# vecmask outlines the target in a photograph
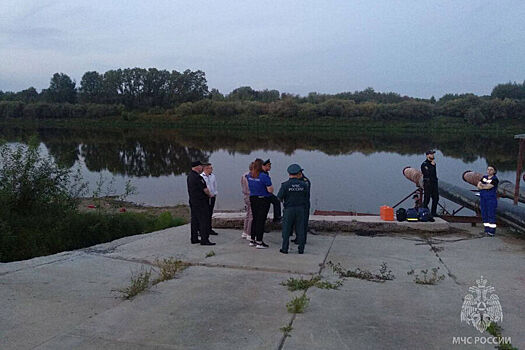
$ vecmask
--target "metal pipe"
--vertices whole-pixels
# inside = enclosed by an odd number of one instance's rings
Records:
[[[423,188],[423,175],[421,171],[415,168],[408,166],[403,169],[403,174],[406,178],[414,183],[415,183],[418,188]]]
[[[515,185],[509,181],[505,180],[499,183],[498,188],[498,196],[513,199],[514,195]],[[468,170],[463,173],[462,177],[464,181],[474,186],[477,186],[477,182],[481,181],[483,175],[474,171]],[[525,203],[525,187],[520,187],[518,197],[518,201]]]
[[[482,180],[483,175],[477,172],[471,171],[472,170],[468,170],[463,173],[462,177],[464,181],[474,186],[477,186],[478,182]]]
[[[475,211],[479,210],[480,206],[480,198],[471,191],[467,190],[440,180],[438,185],[440,196],[441,196],[458,204]],[[499,200],[497,209],[496,210],[496,216],[501,220],[511,226],[521,231],[525,231],[525,207],[516,206],[504,200]]]

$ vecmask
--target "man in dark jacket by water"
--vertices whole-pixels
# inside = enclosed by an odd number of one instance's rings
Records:
[[[431,150],[426,152],[426,160],[422,163],[421,168],[423,175],[423,179],[424,197],[423,206],[428,209],[428,205],[432,197],[432,202],[431,213],[432,217],[437,216],[437,207],[439,199],[438,182],[436,166],[435,157],[435,151]]]
[[[187,177],[187,184],[191,217],[191,244],[212,245],[216,244],[209,241],[209,237],[211,226],[210,220],[211,218],[209,213],[210,211],[209,200],[211,194],[207,187],[204,179],[200,175],[203,170],[202,163],[199,161],[195,161],[191,163],[192,169]],[[198,239],[199,232],[201,239]]]

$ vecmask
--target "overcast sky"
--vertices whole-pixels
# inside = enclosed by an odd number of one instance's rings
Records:
[[[64,72],[79,82],[84,72],[92,70],[104,72],[110,69],[133,67],[153,67],[170,70],[201,69],[206,73],[209,87],[218,89],[224,93],[240,86],[250,86],[256,89],[266,88],[305,95],[312,91],[329,93],[360,90],[370,86],[379,91],[394,91],[406,95],[421,97],[441,96],[446,92],[488,94],[496,83],[525,80],[525,0],[482,1],[478,0],[414,0],[270,1],[258,0],[214,1],[134,0],[119,1],[103,0],[0,0],[0,90],[21,90],[33,85],[38,89],[46,88],[53,73]]]

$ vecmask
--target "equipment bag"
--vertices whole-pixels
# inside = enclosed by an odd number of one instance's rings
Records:
[[[411,222],[415,222],[419,221],[419,217],[418,210],[415,208],[409,208],[406,212],[407,217],[407,221]]]
[[[430,217],[430,212],[428,208],[419,208],[419,221],[425,222],[429,221]]]
[[[401,222],[406,220],[407,218],[407,211],[403,208],[399,208],[396,212],[396,217],[397,221]]]

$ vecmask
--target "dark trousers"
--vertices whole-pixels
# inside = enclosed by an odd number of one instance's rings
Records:
[[[210,210],[209,202],[206,200],[202,200],[200,201],[190,202],[191,224],[191,241],[196,243],[199,239],[198,237],[200,233],[201,242],[207,242],[209,239],[209,232],[211,226],[209,210]]]
[[[212,229],[212,217],[215,204],[216,200],[216,197],[214,196],[209,199],[209,215],[210,219],[209,220],[210,227],[209,228],[211,233]]]
[[[289,238],[294,226],[296,231],[296,239],[298,244],[298,248],[299,252],[303,252],[305,244],[305,236],[306,232],[304,224],[305,224],[305,206],[299,206],[297,207],[289,207],[284,209],[283,221],[282,228],[282,235],[283,241],[282,246],[282,250],[287,252],[289,247]]]
[[[274,213],[274,219],[280,219],[281,217],[281,203],[277,197],[273,194],[268,198],[270,199],[270,203],[273,205]]]
[[[432,216],[437,216],[437,207],[439,199],[438,185],[438,181],[424,181],[424,196],[423,207],[427,208],[431,198],[432,198],[432,202],[431,213]]]
[[[253,221],[251,231],[251,239],[260,242],[263,240],[264,231],[264,227],[269,210],[270,206],[270,201],[269,197],[250,196],[250,202],[252,211]]]
[[[306,245],[307,239],[308,228],[309,222],[310,204],[308,204],[308,205],[304,207],[305,212],[304,215],[304,242]],[[298,237],[297,232],[298,228],[293,225],[291,234],[289,235],[291,236],[293,235],[293,231],[295,231],[296,235],[296,237]]]
[[[496,217],[497,199],[489,197],[480,197],[480,204],[481,214],[485,231],[489,233],[495,234],[496,228],[497,227],[496,222]]]

